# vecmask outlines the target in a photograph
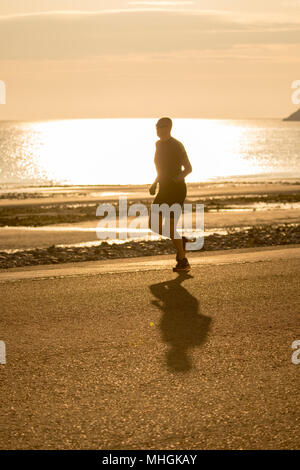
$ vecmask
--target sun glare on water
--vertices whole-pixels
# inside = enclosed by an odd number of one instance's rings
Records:
[[[42,173],[54,182],[72,184],[139,184],[150,183],[155,177],[154,157],[156,136],[155,127],[156,119],[93,119],[91,120],[70,120],[42,122],[26,124],[26,129],[30,128],[33,132],[28,132],[26,146]],[[259,173],[261,169],[257,162],[248,156],[245,149],[249,140],[248,129],[240,124],[228,121],[189,119],[174,119],[172,135],[184,144],[193,167],[193,172],[186,181],[204,181],[212,178]]]

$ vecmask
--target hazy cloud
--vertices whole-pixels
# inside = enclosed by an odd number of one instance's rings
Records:
[[[77,12],[52,12],[4,17],[0,17],[0,59],[78,59],[108,55],[171,53],[178,51],[194,51],[224,49],[247,44],[300,44],[300,23],[255,23],[238,21],[231,16],[214,12],[145,11],[140,10],[128,11],[118,11],[89,13]]]

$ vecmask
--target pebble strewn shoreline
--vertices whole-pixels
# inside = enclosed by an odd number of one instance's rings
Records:
[[[39,248],[12,253],[0,252],[0,269],[35,265],[54,264],[72,262],[92,261],[101,260],[169,254],[176,253],[171,240],[157,240],[155,241],[133,241],[122,244],[110,244],[103,242],[100,246],[82,247],[60,247],[53,245],[47,248]],[[204,246],[201,251],[207,251],[265,246],[295,244],[300,244],[300,224],[281,224],[283,225],[276,225],[255,226],[248,229],[238,231],[232,230],[225,235],[215,234],[210,235],[205,238]]]

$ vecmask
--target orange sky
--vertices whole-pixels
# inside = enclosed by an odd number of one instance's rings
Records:
[[[0,80],[5,81],[7,89],[6,105],[0,105],[0,119],[24,119],[90,117],[156,117],[162,115],[177,117],[231,118],[266,117],[282,117],[298,109],[291,101],[291,83],[300,78],[300,0],[197,0],[193,1],[53,0],[0,0]]]

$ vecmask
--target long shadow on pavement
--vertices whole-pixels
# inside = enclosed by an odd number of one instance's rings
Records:
[[[181,284],[184,280],[190,279],[193,277],[186,273],[180,273],[177,278],[167,281],[151,285],[150,290],[157,300],[152,301],[163,313],[160,323],[160,327],[163,341],[170,345],[167,355],[167,365],[170,370],[177,372],[186,372],[192,368],[192,362],[189,354],[189,350],[194,347],[202,345],[205,342],[211,322],[211,318],[207,316],[203,315],[199,312],[199,303],[196,297],[190,294]]]

